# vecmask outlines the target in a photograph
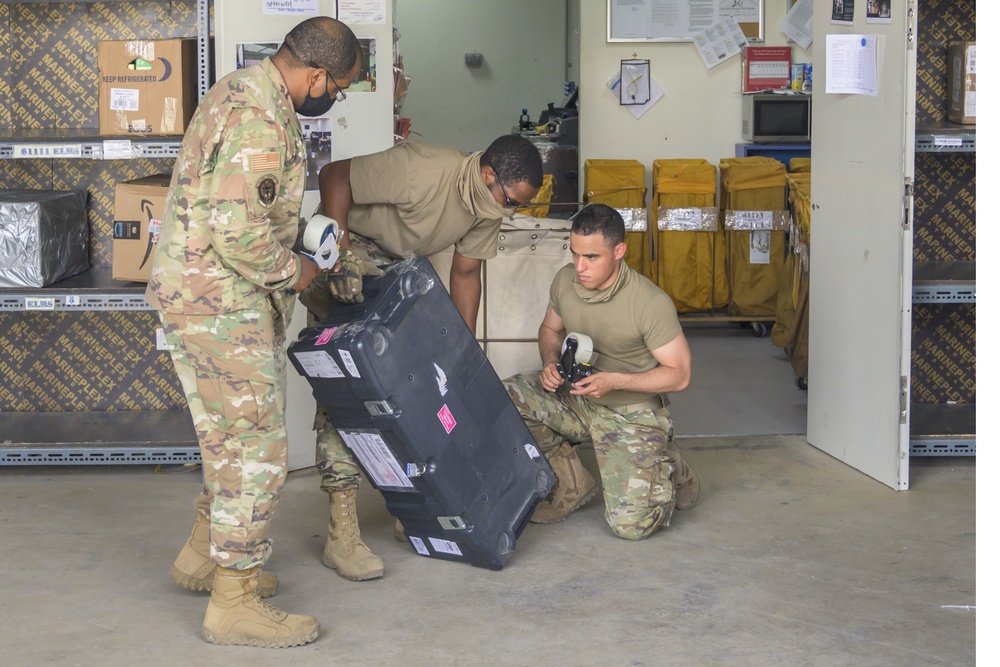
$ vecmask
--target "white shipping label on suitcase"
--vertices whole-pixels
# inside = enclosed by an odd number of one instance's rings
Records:
[[[430,537],[428,539],[435,551],[443,553],[461,556],[462,553],[456,542]]]
[[[343,372],[332,357],[326,351],[315,351],[311,352],[295,352],[294,354],[302,366],[305,373],[310,377],[329,378],[340,378],[345,377]]]
[[[360,374],[350,352],[346,350],[339,350],[340,355],[348,372],[355,378],[360,378]]]
[[[377,431],[350,431],[338,429],[345,442],[355,455],[368,473],[376,486],[399,489],[415,488],[385,442]]]
[[[771,231],[752,231],[749,238],[750,246],[750,264],[770,264],[770,251]]]
[[[423,541],[423,540],[417,537],[412,537],[412,535],[409,539],[415,550],[420,554],[426,556],[430,555],[429,551]]]

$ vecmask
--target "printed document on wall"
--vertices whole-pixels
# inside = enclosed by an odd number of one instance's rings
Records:
[[[262,13],[265,15],[282,15],[310,17],[319,15],[319,0],[263,0]]]
[[[386,0],[337,0],[337,19],[346,24],[385,24],[387,20],[387,7]]]
[[[877,74],[877,35],[868,35],[837,34],[839,35],[827,35],[826,64],[827,75],[826,94],[856,94],[874,96],[878,95]]]
[[[693,35],[693,42],[706,67],[710,69],[730,58],[740,55],[742,48],[749,44],[736,20],[731,16],[721,20],[709,28]]]
[[[779,26],[780,30],[801,47],[806,49],[811,46],[813,39],[813,0],[798,0],[789,10]]]

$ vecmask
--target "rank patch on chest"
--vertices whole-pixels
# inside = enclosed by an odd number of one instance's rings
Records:
[[[269,174],[260,178],[256,183],[257,197],[260,204],[266,207],[272,206],[275,202],[277,194],[277,182],[275,176]]]
[[[252,172],[272,172],[277,171],[280,167],[280,156],[278,152],[267,152],[254,154],[250,156],[250,164]]]

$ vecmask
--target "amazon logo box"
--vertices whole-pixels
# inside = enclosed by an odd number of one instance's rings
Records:
[[[171,176],[163,174],[117,183],[115,187],[114,206],[114,218],[112,232],[112,276],[115,280],[144,282],[148,281],[161,221],[164,213]]]
[[[183,135],[197,104],[197,41],[193,39],[171,39],[167,40],[140,40],[100,41],[98,46],[99,90],[99,127],[102,135],[116,136]]]

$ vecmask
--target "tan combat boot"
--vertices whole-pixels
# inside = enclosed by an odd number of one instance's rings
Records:
[[[215,564],[211,561],[209,544],[210,524],[209,520],[199,512],[190,536],[171,567],[171,577],[175,583],[185,589],[199,591],[212,591],[215,574]],[[275,594],[278,587],[277,575],[268,571],[261,571],[258,586],[258,594],[265,598]]]
[[[214,584],[202,628],[203,637],[209,642],[220,645],[234,645],[270,648],[285,648],[306,644],[316,639],[319,631],[319,624],[316,618],[305,615],[293,615],[282,611],[262,600],[258,593],[259,567],[244,571],[216,567]]]
[[[337,571],[340,576],[348,580],[359,581],[381,577],[384,572],[384,564],[381,558],[371,552],[361,539],[356,510],[356,487],[330,493],[330,519],[327,538],[323,553],[322,560],[324,565]]]
[[[565,520],[569,514],[582,506],[592,498],[597,491],[596,482],[580,461],[575,449],[570,444],[563,444],[547,458],[556,476],[556,481],[547,499],[538,504],[529,520],[534,523],[555,523]]]
[[[405,530],[400,520],[396,519],[394,526],[393,536],[396,540],[402,542],[407,542],[408,540],[405,534]]]
[[[697,502],[700,492],[700,480],[698,476],[682,456],[678,447],[672,442],[668,442],[668,454],[676,460],[674,475],[674,487],[675,509],[682,511],[691,509]]]

